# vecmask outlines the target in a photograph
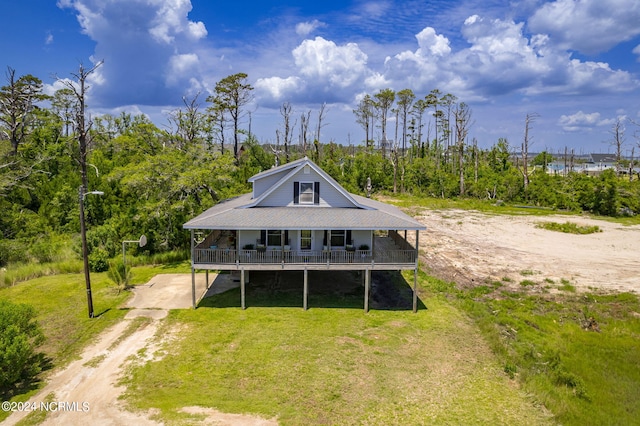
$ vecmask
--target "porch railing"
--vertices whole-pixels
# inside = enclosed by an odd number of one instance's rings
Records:
[[[281,263],[294,264],[332,264],[369,263],[373,262],[383,264],[405,264],[416,263],[416,250],[377,250],[373,252],[369,250],[358,250],[352,251],[342,250],[320,251],[303,251],[269,250],[264,251],[254,250],[207,249],[195,249],[194,264],[277,264]]]

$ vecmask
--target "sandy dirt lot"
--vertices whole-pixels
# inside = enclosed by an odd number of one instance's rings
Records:
[[[423,264],[435,275],[463,286],[478,285],[494,281],[504,281],[506,285],[522,288],[520,284],[524,279],[540,284],[537,288],[560,286],[563,279],[580,290],[597,289],[605,291],[627,291],[640,292],[640,226],[625,226],[605,221],[579,217],[557,216],[523,216],[489,215],[471,211],[455,210],[424,210],[418,213],[417,218],[427,226],[427,231],[419,233]],[[575,235],[537,228],[536,224],[547,221],[560,223],[571,222],[580,225],[597,225],[603,232],[585,235]]]

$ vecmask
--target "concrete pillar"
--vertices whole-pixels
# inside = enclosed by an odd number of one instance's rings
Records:
[[[195,276],[195,270],[192,266],[191,270],[192,278],[192,305],[193,309],[196,309],[196,295]]]
[[[243,310],[246,309],[245,298],[245,272],[243,267],[241,270],[241,280],[240,278],[241,286],[241,307]]]
[[[413,297],[413,312],[416,313],[417,311],[417,279],[419,267],[419,230],[416,230],[415,239],[416,243],[415,244],[416,256],[414,274]]]
[[[364,311],[366,314],[369,310],[369,301],[370,281],[370,270],[368,269],[366,270],[365,271],[365,282],[364,303]]]
[[[306,311],[308,308],[308,272],[306,267],[305,267],[304,271],[304,275],[303,296],[303,309]]]

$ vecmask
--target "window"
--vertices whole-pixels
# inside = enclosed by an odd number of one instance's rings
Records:
[[[311,250],[312,242],[312,231],[310,230],[301,230],[300,233],[300,249],[303,250]]]
[[[314,186],[313,182],[300,182],[300,187],[299,204],[314,204]]]
[[[345,230],[331,230],[330,233],[330,243],[331,247],[343,247],[346,245],[345,242],[346,233]]]
[[[282,244],[282,231],[278,230],[268,230],[267,233],[267,246],[281,246]]]
[[[293,182],[293,203],[297,205],[300,204],[314,204],[318,205],[320,202],[320,182],[299,182],[295,181],[297,182]]]

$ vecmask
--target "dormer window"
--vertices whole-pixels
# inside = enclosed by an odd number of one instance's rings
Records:
[[[312,205],[314,204],[318,205],[320,202],[320,182],[294,182],[293,194],[294,204]]]
[[[300,187],[299,204],[313,204],[314,199],[313,182],[300,182]]]

